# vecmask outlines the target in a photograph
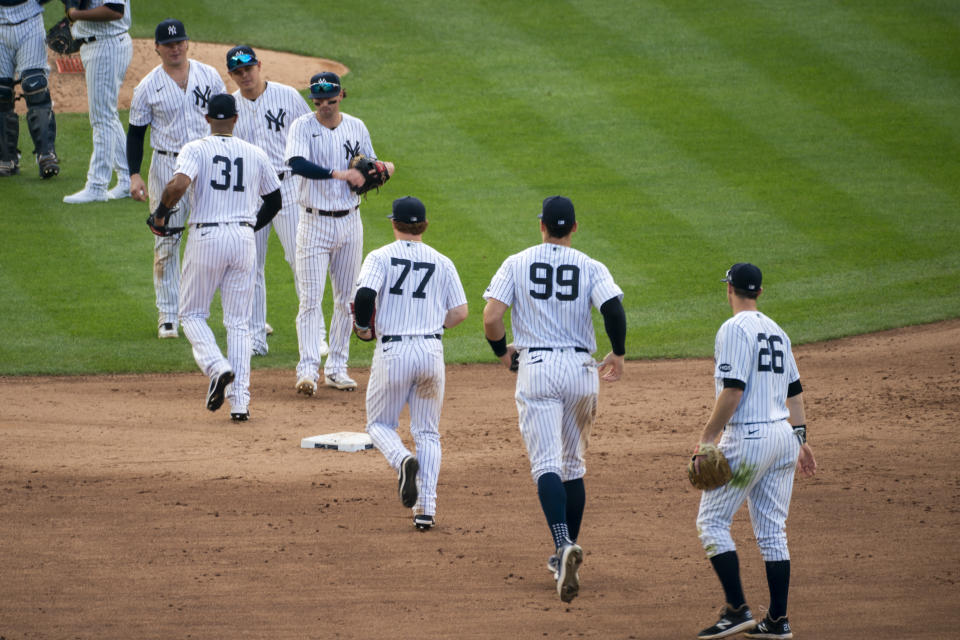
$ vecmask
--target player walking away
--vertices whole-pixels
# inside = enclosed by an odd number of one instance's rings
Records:
[[[87,88],[89,121],[92,129],[93,147],[85,186],[81,191],[63,198],[64,203],[74,204],[125,198],[130,195],[130,181],[125,149],[125,133],[117,111],[119,92],[132,57],[133,47],[128,31],[131,23],[130,6],[125,0],[84,0],[84,2],[67,2],[67,17],[72,21],[71,34],[81,42],[80,55],[84,67]],[[118,183],[111,189],[107,188],[115,171]],[[83,5],[82,9],[70,5]]]
[[[330,351],[324,366],[325,385],[341,390],[355,390],[357,385],[347,374],[351,321],[349,305],[361,264],[363,243],[363,230],[358,208],[360,198],[349,187],[364,184],[364,176],[356,169],[349,168],[349,161],[359,153],[376,160],[368,130],[362,120],[340,111],[340,104],[347,94],[342,88],[340,77],[331,71],[314,74],[310,81],[310,95],[317,112],[304,115],[294,121],[287,140],[286,159],[294,174],[304,177],[299,190],[300,220],[297,237],[296,270],[300,291],[300,303],[296,322],[300,357],[297,367],[297,391],[309,396],[316,392],[320,359]],[[333,290],[334,306],[329,334],[329,349],[324,339],[325,327],[321,305],[328,269]],[[393,175],[394,164],[386,161],[387,171]]]
[[[519,366],[515,397],[521,432],[531,464],[531,471],[556,550],[546,563],[554,575],[561,600],[568,603],[579,593],[579,571],[584,552],[577,543],[585,502],[585,453],[597,408],[599,377],[611,382],[621,379],[625,352],[626,320],[621,300],[623,294],[604,265],[570,246],[572,233],[578,229],[572,201],[560,195],[544,199],[539,225],[543,243],[506,258],[483,295],[487,302],[483,314],[485,334],[496,356],[509,367],[515,359]],[[600,308],[612,349],[598,366],[590,354],[597,350],[590,307]],[[503,315],[512,306],[513,344],[507,345]]]
[[[198,366],[211,379],[205,406],[211,411],[217,411],[223,403],[225,394],[231,405],[231,417],[235,422],[249,419],[251,341],[248,327],[252,301],[256,259],[254,231],[266,225],[281,207],[280,183],[268,156],[260,149],[231,135],[237,120],[236,102],[232,95],[219,94],[210,98],[207,116],[212,134],[181,147],[173,177],[163,190],[155,215],[161,227],[166,226],[176,205],[192,184],[189,225],[190,230],[184,254],[183,285],[180,296],[180,321],[189,340]],[[225,359],[207,322],[210,305],[218,288],[221,294],[228,355]]]
[[[299,298],[299,288],[296,282],[296,242],[299,213],[297,190],[299,179],[291,174],[284,157],[288,131],[293,121],[303,115],[310,114],[311,110],[299,92],[287,85],[263,80],[261,74],[261,64],[251,46],[241,45],[229,50],[226,57],[227,71],[240,89],[233,94],[237,101],[239,120],[234,132],[236,136],[258,146],[267,153],[281,181],[283,208],[270,224],[256,234],[257,266],[253,308],[250,325],[254,355],[268,354],[266,314],[265,262],[271,226],[276,231],[293,274]]]
[[[444,331],[461,323],[468,315],[466,295],[453,262],[421,241],[428,224],[424,205],[418,198],[408,196],[393,201],[391,216],[395,241],[368,254],[360,271],[355,299],[355,332],[363,340],[377,339],[366,396],[367,431],[376,447],[398,473],[398,490],[403,506],[413,509],[415,527],[428,531],[435,523],[438,478],[441,461],[441,447],[438,427],[445,386],[444,352],[441,340]],[[398,433],[399,417],[405,405],[409,405],[410,429],[416,448],[416,458],[404,445]],[[375,310],[375,330],[371,325]]]
[[[56,125],[48,83],[48,71],[42,5],[50,0],[0,0],[0,178],[18,174],[20,166],[19,133],[19,118],[15,111],[15,86],[19,82],[27,108],[26,119],[29,132],[34,144],[34,152],[38,165],[40,177],[46,179],[57,175],[60,169],[55,147]]]
[[[726,455],[734,477],[723,487],[703,492],[697,522],[700,540],[723,587],[726,603],[717,622],[699,633],[699,639],[722,638],[742,632],[749,638],[793,638],[786,614],[791,563],[784,529],[792,493],[795,467],[803,476],[813,476],[817,465],[807,440],[801,382],[788,335],[774,321],[757,310],[757,297],[762,293],[760,268],[748,263],[736,263],[726,272],[727,298],[734,315],[719,328],[715,343],[716,403],[699,441],[713,444],[720,435],[719,448]],[[755,536],[765,562],[770,598],[769,612],[759,624],[754,620],[741,587],[738,556],[730,532],[731,520],[746,499]]]
[[[148,190],[140,174],[146,128],[151,127],[150,141],[153,151],[149,172],[149,207],[154,211],[160,201],[161,191],[172,177],[181,147],[188,142],[208,135],[210,131],[205,116],[210,96],[227,92],[219,74],[212,66],[187,58],[188,38],[182,21],[168,18],[157,25],[155,32],[156,51],[162,62],[147,74],[134,90],[129,116],[126,151],[130,174],[130,191],[134,200],[147,201]],[[178,338],[177,328],[180,276],[180,233],[165,237],[158,237],[155,242],[153,275],[158,313],[158,338]],[[181,206],[171,214],[169,225],[182,227],[189,213],[187,206]]]

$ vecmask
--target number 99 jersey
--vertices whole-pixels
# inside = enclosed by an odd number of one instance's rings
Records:
[[[606,266],[574,248],[550,243],[542,243],[507,258],[494,276],[484,294],[485,299],[493,298],[512,307],[511,320],[514,346],[519,350],[534,347],[581,347],[592,353],[597,349],[591,307],[599,307],[612,297],[622,297],[623,292],[615,282]]]
[[[728,424],[744,424],[772,422],[789,418],[785,402],[789,385],[799,379],[798,369],[792,352],[790,339],[775,321],[758,311],[741,311],[726,321],[718,331],[715,343],[715,378],[717,396],[723,388],[723,379],[735,379],[745,383],[746,387],[742,399]]]

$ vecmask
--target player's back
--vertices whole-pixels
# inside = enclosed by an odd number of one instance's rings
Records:
[[[177,170],[192,178],[191,224],[234,221],[255,222],[260,199],[260,188],[263,172],[272,172],[269,161],[262,150],[238,138],[231,136],[210,135],[186,144],[181,151]]]

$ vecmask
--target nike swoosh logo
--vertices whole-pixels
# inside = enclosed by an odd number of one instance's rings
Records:
[[[319,137],[320,134],[315,134],[317,133],[313,134],[312,133],[312,137]]]
[[[208,231],[206,232],[201,232],[201,237],[203,237],[212,232]]]
[[[385,348],[384,347],[383,352],[387,352],[391,350],[393,348],[391,347],[387,347],[389,348]]]
[[[754,429],[756,430],[748,430],[748,435],[752,435],[759,432],[759,429]]]
[[[163,90],[163,87],[161,87],[157,89],[156,92],[159,92]]]

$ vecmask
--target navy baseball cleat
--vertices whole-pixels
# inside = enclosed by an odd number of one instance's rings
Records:
[[[207,396],[206,405],[207,409],[211,411],[217,411],[222,405],[225,398],[224,393],[227,386],[233,382],[235,375],[233,371],[229,369],[221,373],[211,379],[210,385]]]
[[[775,640],[786,639],[792,639],[793,635],[787,617],[783,616],[775,620],[770,619],[769,612],[759,624],[751,631],[745,632],[744,637],[758,639],[771,639]]]
[[[411,508],[415,506],[418,496],[418,490],[416,482],[416,478],[419,468],[419,464],[415,456],[408,456],[401,462],[398,478],[398,492],[404,507]]]
[[[744,604],[735,610],[726,605],[721,609],[719,620],[713,625],[700,631],[697,637],[700,640],[706,640],[724,638],[752,629],[757,624],[753,617],[748,605]]]
[[[571,602],[579,593],[579,580],[578,571],[583,559],[583,550],[578,544],[566,544],[556,551],[559,558],[559,565],[557,575],[557,591],[562,601],[566,603]]]
[[[250,415],[248,410],[241,412],[231,412],[231,420],[235,422],[243,422],[249,420]]]
[[[417,529],[421,531],[425,531],[430,530],[435,524],[434,516],[419,514],[414,517],[414,524]]]

